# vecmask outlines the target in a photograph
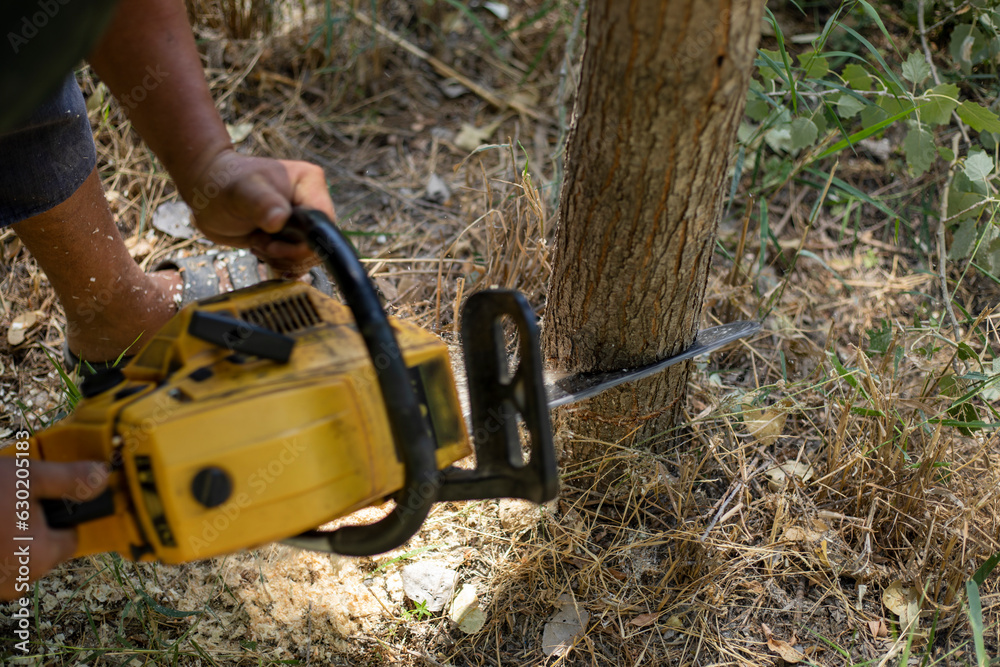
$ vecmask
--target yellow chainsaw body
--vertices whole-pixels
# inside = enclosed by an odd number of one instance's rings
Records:
[[[386,499],[403,486],[404,471],[395,447],[374,366],[380,359],[369,354],[347,307],[300,282],[272,281],[190,305],[177,314],[123,370],[123,381],[80,402],[71,416],[33,437],[38,456],[49,461],[103,460],[111,463],[115,514],[78,525],[78,556],[113,550],[131,559],[179,563],[218,555],[292,536]],[[439,338],[411,324],[391,318],[392,327],[436,444],[437,463],[440,470],[471,453],[446,346]],[[192,314],[199,310],[221,314],[294,338],[294,347],[287,363],[239,354],[188,334]]]

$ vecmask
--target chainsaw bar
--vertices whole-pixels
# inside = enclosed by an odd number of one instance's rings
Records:
[[[757,321],[737,321],[699,331],[693,345],[677,355],[640,367],[613,371],[580,373],[568,376],[545,385],[547,404],[550,409],[590,398],[616,386],[650,376],[676,364],[713,351],[737,340],[758,332],[762,326]]]

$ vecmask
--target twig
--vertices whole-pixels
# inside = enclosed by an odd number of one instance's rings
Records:
[[[947,212],[950,186],[952,182],[958,155],[958,136],[954,135],[952,142],[953,159],[949,167],[948,173],[941,198],[941,209],[940,220],[937,231],[938,271],[943,300],[953,329],[953,334],[957,342],[960,337],[959,326],[953,309],[951,295],[947,284],[946,267],[946,244],[945,233]],[[958,368],[957,355],[951,359],[957,376],[961,374]]]
[[[710,532],[716,524],[732,515],[733,512],[726,512],[727,506],[737,494],[746,485],[746,480],[740,480],[735,483],[730,491],[724,498],[699,540],[699,541],[704,542]],[[766,462],[756,468],[750,476],[751,478],[762,471],[768,465]],[[755,465],[759,457],[757,457],[751,463],[751,468]]]
[[[918,23],[918,28],[925,59],[930,68],[932,77],[936,85],[940,85],[941,81],[930,51],[926,36],[927,31],[925,26],[924,15],[924,0],[918,0],[918,9],[917,13]],[[952,111],[952,116],[956,121],[963,138],[967,144],[971,144],[965,125],[958,115],[956,111]]]
[[[749,224],[752,214],[754,206],[753,194],[750,194],[746,212],[743,221],[741,234],[734,257],[733,266],[726,282],[731,286],[736,286],[738,276],[741,272],[741,262],[745,247]],[[745,276],[749,282],[748,273]]]
[[[522,114],[538,120],[548,120],[544,115],[513,98],[504,99],[477,83],[466,77],[453,68],[419,48],[411,42],[391,31],[362,13],[348,9],[354,18],[391,42],[432,66],[438,73],[445,77],[452,78],[498,109],[512,108]],[[341,0],[338,4],[344,7],[345,3]]]

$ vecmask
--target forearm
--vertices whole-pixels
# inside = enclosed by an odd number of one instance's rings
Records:
[[[187,18],[183,0],[122,0],[113,22],[89,58],[91,65],[122,104],[134,126],[167,168],[185,197],[189,197],[194,183],[218,153],[232,146],[227,131],[214,106]]]

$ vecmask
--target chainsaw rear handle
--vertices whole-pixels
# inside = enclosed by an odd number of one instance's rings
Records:
[[[396,506],[388,516],[373,524],[343,527],[333,531],[309,531],[284,541],[297,547],[354,556],[369,556],[395,549],[403,544],[419,530],[437,496],[441,483],[436,461],[435,444],[424,419],[397,341],[375,290],[351,245],[328,217],[323,212],[296,207],[281,234],[288,241],[306,241],[322,260],[333,277],[353,315],[373,362],[384,402],[397,455],[404,467],[404,485],[396,497]]]

